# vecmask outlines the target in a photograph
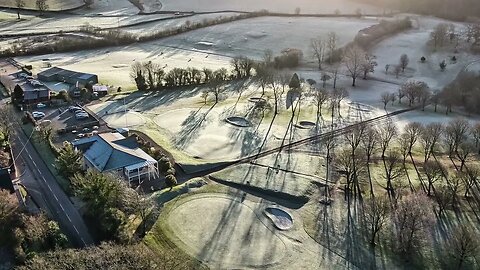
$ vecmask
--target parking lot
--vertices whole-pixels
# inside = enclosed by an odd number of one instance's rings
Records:
[[[85,111],[87,118],[77,119],[76,114],[71,106],[51,107],[48,106],[43,108],[39,107],[34,108],[30,111],[43,113],[46,115],[39,122],[43,122],[53,129],[53,142],[60,147],[64,141],[72,141],[81,138],[91,136],[97,133],[110,130],[106,125],[102,124],[96,119],[89,112]],[[82,108],[74,108],[78,110]]]

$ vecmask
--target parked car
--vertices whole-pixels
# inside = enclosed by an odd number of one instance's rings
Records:
[[[85,129],[84,127],[82,131],[84,132],[88,132],[91,130],[87,127],[85,127]]]
[[[33,118],[37,120],[45,117],[46,116],[45,113],[41,112],[34,111],[33,113],[32,111],[32,114]]]
[[[75,117],[77,120],[81,120],[89,118],[89,115],[86,113],[77,113],[75,116]]]
[[[92,129],[94,130],[98,130],[100,128],[97,126],[93,126]]]
[[[75,114],[82,113],[86,113],[84,110],[80,109],[74,111]]]
[[[46,126],[50,125],[52,122],[51,120],[42,120],[40,123],[41,125]]]
[[[72,130],[71,134],[72,133],[73,134],[77,134],[78,133],[77,130]]]
[[[98,133],[99,132],[95,130],[91,132],[92,137],[93,135],[97,135]]]
[[[71,106],[67,109],[71,112],[74,112],[78,110],[82,110],[83,109],[77,106]]]
[[[46,105],[42,103],[38,103],[37,106],[37,108],[41,109],[46,107]]]
[[[77,138],[84,138],[85,136],[85,134],[81,133],[77,135]]]

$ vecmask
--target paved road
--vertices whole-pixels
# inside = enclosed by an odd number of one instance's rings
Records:
[[[31,174],[37,182],[49,209],[49,211],[73,244],[78,247],[83,247],[95,244],[94,243],[82,218],[65,193],[61,188],[43,160],[39,155],[36,150],[30,142],[28,137],[24,133],[19,126],[13,136],[13,145],[14,155],[18,155],[20,151],[22,151],[20,155],[26,165],[25,169],[30,170]],[[23,145],[25,146],[22,152]]]

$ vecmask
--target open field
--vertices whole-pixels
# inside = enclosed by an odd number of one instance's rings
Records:
[[[84,4],[82,0],[51,0],[46,2],[49,6],[49,10],[62,10],[76,8],[81,6]],[[1,4],[0,3],[0,7],[16,7],[16,3],[15,0],[3,0]],[[36,10],[37,9],[35,0],[25,0],[25,8],[28,9],[32,9]]]
[[[250,0],[244,1],[226,0],[228,1],[218,0],[200,0],[188,1],[162,0],[163,8],[165,10],[169,10],[192,11],[190,10],[201,11],[230,10],[245,11],[256,11],[265,9],[271,12],[293,13],[298,6],[302,13],[311,14],[332,14],[337,10],[344,14],[354,14],[359,9],[364,13],[368,14],[373,13],[375,14],[384,12],[381,8],[369,5],[357,3],[349,0],[332,1],[324,0],[301,0],[297,1],[277,0],[262,0],[256,1]]]

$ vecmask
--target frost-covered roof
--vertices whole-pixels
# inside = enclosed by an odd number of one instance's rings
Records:
[[[153,158],[138,147],[138,144],[133,137],[126,138],[122,135],[118,133],[102,133],[89,138],[85,138],[73,143],[76,148],[83,152],[86,159],[93,164],[93,166],[101,172],[119,169],[139,164],[143,164],[146,162],[156,162]]]

